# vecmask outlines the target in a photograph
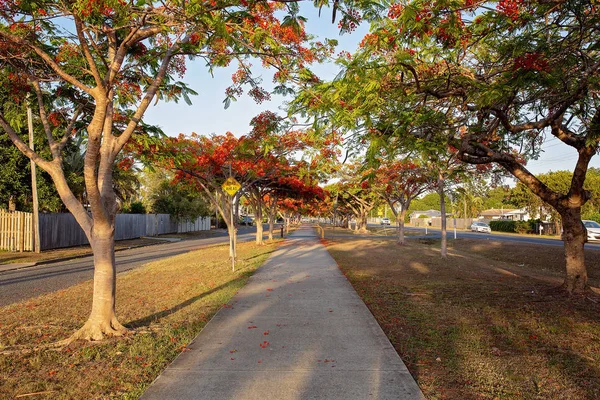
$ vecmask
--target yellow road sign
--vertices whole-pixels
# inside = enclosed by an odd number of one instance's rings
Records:
[[[238,181],[234,178],[230,177],[223,183],[222,187],[224,191],[225,191],[232,196],[236,194],[237,192],[241,187],[241,186]]]

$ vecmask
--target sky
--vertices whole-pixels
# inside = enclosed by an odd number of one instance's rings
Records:
[[[280,96],[273,96],[271,100],[258,105],[249,96],[242,96],[237,102],[233,102],[228,109],[224,109],[225,89],[231,85],[231,76],[237,68],[233,63],[230,67],[216,69],[212,77],[202,60],[189,63],[184,81],[199,94],[192,98],[192,105],[188,106],[185,102],[173,103],[160,102],[146,111],[144,122],[160,126],[167,135],[189,134],[193,132],[200,134],[222,134],[229,131],[238,136],[248,133],[250,120],[261,112],[267,110],[278,111],[287,99]],[[368,24],[361,24],[357,30],[350,34],[340,35],[336,24],[331,24],[331,9],[323,8],[320,18],[317,9],[312,6],[312,2],[302,3],[300,15],[307,17],[306,31],[321,39],[328,38],[337,39],[339,43],[336,53],[343,50],[353,53],[364,35],[368,32]],[[548,138],[542,147],[543,151],[539,159],[528,161],[527,168],[535,174],[560,170],[573,170],[577,159],[577,151],[554,138]],[[312,66],[313,71],[323,80],[332,80],[340,70],[333,64]],[[264,85],[267,89],[272,81],[273,71],[257,68],[259,74],[263,79]],[[590,167],[600,168],[600,156],[596,156],[590,163]]]

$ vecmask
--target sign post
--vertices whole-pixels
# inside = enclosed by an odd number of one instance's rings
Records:
[[[236,241],[236,233],[234,219],[234,214],[233,205],[234,197],[241,187],[241,185],[231,176],[223,183],[222,188],[223,190],[230,195],[230,226],[233,232],[233,235],[230,235],[230,255],[232,263],[232,271],[235,271]]]

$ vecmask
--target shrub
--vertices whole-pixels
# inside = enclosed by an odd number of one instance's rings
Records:
[[[531,232],[531,227],[529,221],[515,221],[515,232],[522,234]]]
[[[130,205],[130,213],[135,214],[145,214],[146,212],[145,206],[140,202],[132,202]]]
[[[506,220],[495,220],[490,222],[489,224],[492,231],[508,232],[515,233],[516,223],[518,221]]]

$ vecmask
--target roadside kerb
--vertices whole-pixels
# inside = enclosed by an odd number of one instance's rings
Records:
[[[72,256],[56,258],[33,262],[27,263],[16,263],[0,264],[0,273],[3,272],[18,270],[22,269],[29,268],[41,265],[51,264],[83,258],[93,256],[93,252],[88,252],[90,253],[80,254]],[[150,243],[115,249],[115,253],[117,252],[134,249],[164,244],[171,242],[176,242],[181,241],[184,239],[174,240],[162,240],[158,239],[156,243]]]

